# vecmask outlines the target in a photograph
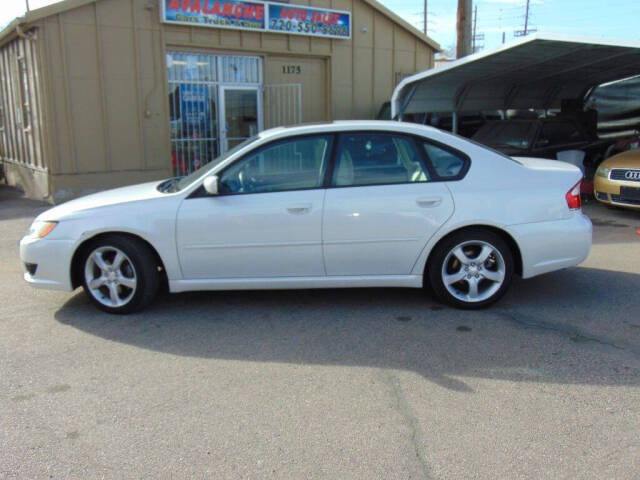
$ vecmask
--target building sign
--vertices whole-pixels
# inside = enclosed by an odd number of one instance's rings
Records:
[[[278,4],[269,4],[268,13],[268,30],[278,32],[292,34],[290,33],[316,36],[338,38],[350,38],[350,13],[341,12],[330,10],[295,6]]]
[[[197,26],[237,29],[302,35],[331,38],[351,39],[351,13],[337,10],[259,1],[227,0],[161,0],[161,21],[166,23]]]
[[[250,30],[265,31],[265,4],[261,2],[252,2],[233,0],[220,1],[216,0],[161,0],[164,7],[162,20],[167,23],[174,23],[201,26],[217,27]]]

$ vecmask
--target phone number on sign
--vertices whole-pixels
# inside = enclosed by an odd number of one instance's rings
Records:
[[[323,24],[319,25],[309,22],[304,22],[298,21],[294,22],[290,20],[276,19],[271,19],[270,30],[285,31],[303,33],[307,33],[349,37],[349,30],[348,26],[332,25]]]

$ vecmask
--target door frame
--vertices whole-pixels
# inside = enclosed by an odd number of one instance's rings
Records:
[[[224,154],[229,150],[227,140],[228,142],[226,122],[226,105],[225,92],[228,90],[249,90],[254,91],[256,95],[257,115],[257,134],[263,130],[263,112],[262,89],[262,85],[248,84],[220,84],[218,88],[218,116],[220,146],[220,154]]]

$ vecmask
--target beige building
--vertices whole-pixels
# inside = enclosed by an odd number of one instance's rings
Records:
[[[437,44],[374,0],[298,0],[294,6],[284,2],[190,0],[68,0],[30,12],[16,20],[0,33],[0,158],[7,183],[21,187],[31,197],[57,202],[96,190],[189,173],[259,130],[281,125],[342,119],[374,118],[383,103],[389,100],[398,80],[409,74],[432,67]]]

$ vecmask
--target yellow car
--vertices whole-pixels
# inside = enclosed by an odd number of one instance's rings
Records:
[[[597,200],[603,203],[611,205],[640,209],[640,149],[634,149],[613,156],[601,163],[596,172],[594,184],[594,194]]]

